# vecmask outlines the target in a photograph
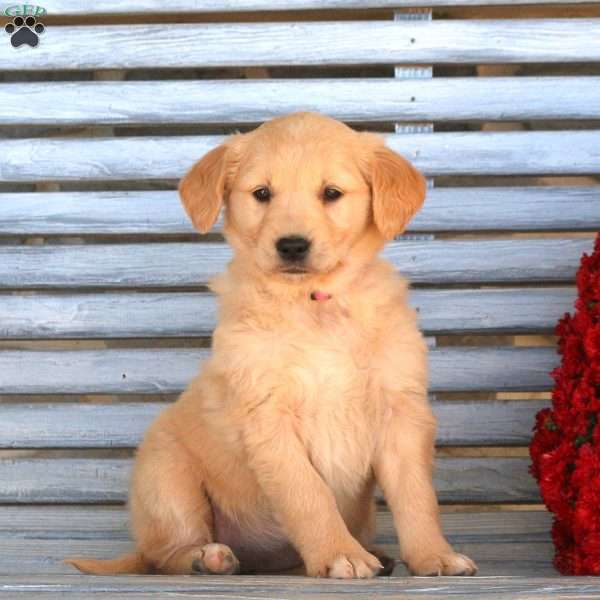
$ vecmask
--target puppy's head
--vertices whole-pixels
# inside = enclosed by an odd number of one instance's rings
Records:
[[[383,242],[402,232],[410,219],[422,204],[425,194],[425,181],[421,174],[403,158],[386,147],[381,136],[368,133],[358,133],[336,120],[313,113],[297,113],[269,121],[250,133],[234,135],[204,156],[181,181],[179,189],[183,203],[194,225],[202,232],[208,231],[215,223],[222,205],[226,206],[224,233],[236,251],[251,259],[262,271],[277,276],[303,278],[332,271],[349,261],[358,248],[378,250]]]

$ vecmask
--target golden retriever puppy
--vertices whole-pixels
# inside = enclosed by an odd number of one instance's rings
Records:
[[[374,487],[380,485],[392,512],[400,541],[401,557],[412,573],[422,575],[472,575],[477,568],[469,558],[454,552],[442,534],[432,478],[435,421],[427,401],[426,346],[407,301],[407,283],[378,254],[385,242],[399,233],[422,204],[426,188],[424,178],[403,158],[385,147],[380,135],[356,132],[338,121],[314,113],[297,113],[269,121],[248,134],[235,134],[203,157],[182,180],[179,189],[186,211],[200,232],[208,232],[225,205],[224,233],[235,254],[227,269],[210,283],[219,300],[219,316],[210,358],[186,391],[151,425],[137,453],[130,492],[130,513],[137,552],[112,560],[71,559],[70,563],[87,573],[229,574],[301,570],[312,577],[369,578],[394,563],[371,546],[374,533]]]

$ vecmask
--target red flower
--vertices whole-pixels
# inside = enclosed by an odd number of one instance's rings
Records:
[[[600,322],[599,322],[589,328],[585,336],[584,341],[584,345],[585,351],[589,360],[593,361],[597,360],[600,353]]]
[[[539,483],[541,496],[548,509],[555,515],[552,532],[555,549],[554,565],[560,573],[575,575],[591,574],[600,576],[600,233],[591,256],[583,255],[576,279],[578,294],[573,315],[565,314],[556,327],[561,365],[551,372],[555,383],[552,395],[552,406],[537,413],[530,446],[531,472]]]

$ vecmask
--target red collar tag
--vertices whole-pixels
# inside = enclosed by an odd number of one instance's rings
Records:
[[[324,292],[318,291],[313,291],[310,295],[311,300],[316,301],[324,301],[329,299],[333,296],[332,295]]]

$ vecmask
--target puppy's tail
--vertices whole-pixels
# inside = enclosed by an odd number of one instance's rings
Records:
[[[144,561],[142,554],[137,553],[130,553],[114,559],[100,560],[101,559],[68,558],[64,562],[75,567],[82,572],[87,574],[100,575],[137,574],[148,574],[152,572],[150,565]]]

